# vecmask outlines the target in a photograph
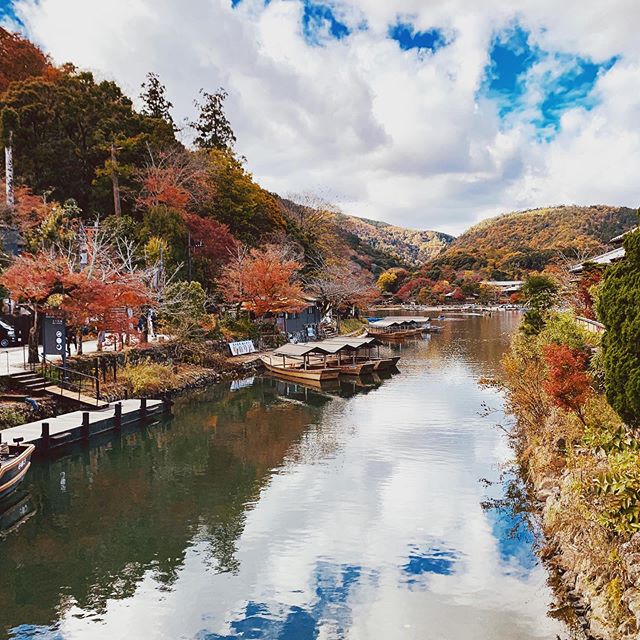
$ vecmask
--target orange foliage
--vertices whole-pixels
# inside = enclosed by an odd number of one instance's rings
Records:
[[[544,356],[548,369],[547,378],[543,384],[544,389],[551,397],[556,405],[564,409],[575,412],[582,421],[582,407],[593,392],[590,377],[586,371],[589,357],[585,351],[574,349],[562,344],[549,344],[544,347]]]
[[[30,304],[36,309],[44,305],[49,297],[55,293],[62,293],[64,287],[63,282],[67,268],[63,260],[46,252],[42,252],[36,256],[28,254],[24,254],[16,258],[12,264],[0,278],[0,282],[10,293],[13,299]]]
[[[24,254],[18,257],[0,278],[0,282],[8,289],[13,299],[29,304],[36,313],[46,308],[49,298],[56,293],[61,296],[60,309],[64,311],[69,323],[76,327],[86,324],[90,320],[94,320],[99,329],[103,326],[109,313],[116,308],[135,308],[149,302],[148,290],[142,280],[134,274],[113,272],[103,279],[90,276],[88,270],[77,272],[70,270],[66,261],[47,252],[42,252],[36,255]]]
[[[51,211],[57,204],[55,201],[51,202],[47,202],[40,196],[34,195],[29,187],[23,186],[16,186],[14,190],[15,192],[15,205],[12,214],[14,223],[22,233],[28,232],[39,226]],[[4,182],[1,181],[2,189],[4,192]]]
[[[24,80],[33,77],[43,76],[48,77],[55,77],[56,71],[45,54],[37,47],[27,40],[0,27],[0,94],[4,92],[11,82]]]
[[[292,312],[304,308],[303,292],[301,286],[292,280],[295,273],[300,267],[300,263],[287,257],[286,252],[277,246],[269,245],[262,249],[253,249],[249,252],[239,251],[237,257],[223,269],[219,286],[224,299],[229,303],[244,304],[247,309],[260,317],[267,313]]]

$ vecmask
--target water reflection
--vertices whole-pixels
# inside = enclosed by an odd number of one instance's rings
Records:
[[[37,512],[14,533],[0,540],[0,627],[13,638],[148,638],[152,639],[309,638],[468,638],[492,640],[554,638],[560,627],[545,616],[549,598],[543,569],[535,563],[528,536],[509,538],[512,523],[507,515],[481,509],[486,494],[478,478],[499,479],[499,465],[509,456],[505,441],[478,412],[482,402],[500,406],[496,392],[477,386],[477,377],[494,375],[516,318],[503,315],[445,323],[443,333],[392,348],[402,352],[401,375],[318,389],[273,379],[257,379],[215,388],[176,404],[174,419],[105,440],[50,463],[35,464],[27,487]]]

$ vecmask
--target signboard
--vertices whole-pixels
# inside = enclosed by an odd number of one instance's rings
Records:
[[[247,341],[231,342],[229,344],[232,356],[247,354],[256,352],[255,346],[251,340],[245,340]]]
[[[56,355],[60,356],[64,359],[66,352],[66,328],[64,319],[60,317],[45,316],[43,326],[43,347],[45,355]]]

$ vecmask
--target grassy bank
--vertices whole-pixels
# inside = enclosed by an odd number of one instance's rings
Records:
[[[507,408],[514,417],[513,443],[521,470],[539,515],[545,537],[542,555],[555,574],[554,584],[560,604],[571,603],[577,621],[589,637],[618,640],[637,638],[640,628],[640,451],[636,436],[610,407],[604,395],[597,337],[580,329],[568,314],[554,314],[539,335],[529,336],[517,333],[504,360]]]

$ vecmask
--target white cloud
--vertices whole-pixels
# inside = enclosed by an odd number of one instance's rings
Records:
[[[16,7],[28,34],[59,62],[70,60],[103,76],[116,79],[130,95],[136,96],[147,71],[154,70],[166,83],[178,120],[193,116],[192,101],[201,86],[211,90],[221,85],[229,91],[228,113],[238,137],[238,151],[247,157],[249,168],[264,187],[280,192],[321,191],[339,201],[348,212],[410,226],[458,232],[480,218],[503,210],[562,202],[589,204],[597,202],[634,205],[640,198],[636,176],[640,167],[640,141],[634,132],[640,103],[638,81],[640,13],[629,0],[616,0],[610,3],[544,0],[491,0],[481,3],[470,0],[396,0],[388,3],[377,0],[334,0],[334,13],[354,31],[341,41],[326,38],[320,48],[307,45],[301,27],[302,5],[298,0],[244,0],[233,10],[229,0],[193,0],[187,4],[168,0],[17,0]],[[550,142],[539,141],[523,116],[505,130],[497,116],[495,104],[478,98],[492,35],[516,20],[531,33],[531,38],[540,48],[605,60],[617,54],[622,59],[596,82],[600,103],[589,112],[577,107],[565,113],[557,137]],[[402,50],[385,35],[398,16],[412,20],[417,29],[441,28],[451,41],[432,55]],[[527,84],[533,98],[540,85],[533,81]],[[365,19],[368,29],[358,29]]]

